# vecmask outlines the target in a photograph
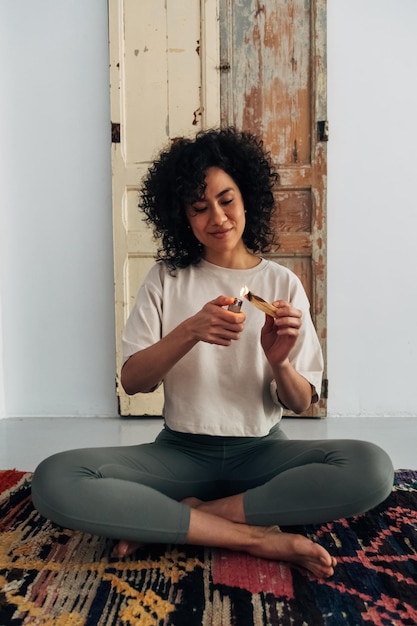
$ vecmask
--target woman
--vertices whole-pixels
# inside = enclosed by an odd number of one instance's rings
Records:
[[[127,447],[66,451],[41,463],[33,478],[33,500],[39,511],[60,525],[119,539],[114,553],[120,557],[133,552],[141,542],[187,543],[245,551],[253,555],[300,564],[318,577],[331,576],[336,561],[324,548],[301,535],[281,532],[277,526],[319,523],[363,512],[387,498],[393,483],[393,468],[384,450],[362,441],[289,441],[279,427],[283,406],[299,414],[318,400],[323,366],[319,343],[310,317],[308,301],[300,281],[291,271],[260,256],[274,242],[271,223],[274,207],[273,190],[278,178],[260,141],[251,135],[226,128],[199,133],[195,139],[179,139],[162,152],[150,168],[141,192],[141,207],[161,242],[157,261],[142,285],[123,335],[124,362],[120,381],[128,394],[153,392],[162,382],[165,391],[164,428],[154,443]],[[243,313],[227,309],[244,285],[276,306],[275,317],[266,315],[245,301]]]

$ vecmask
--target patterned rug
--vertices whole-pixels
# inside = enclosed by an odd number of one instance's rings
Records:
[[[244,554],[186,546],[148,546],[137,552],[135,556],[122,561],[111,558],[112,542],[99,537],[62,529],[41,518],[33,508],[30,495],[31,474],[11,470],[0,473],[0,626],[38,625],[43,626],[277,626],[354,626],[364,624],[382,626],[417,625],[417,471],[397,471],[394,491],[384,504],[363,515],[322,525],[303,527],[300,531],[321,543],[338,559],[335,576],[326,580],[315,580],[302,571],[281,563],[254,558]]]

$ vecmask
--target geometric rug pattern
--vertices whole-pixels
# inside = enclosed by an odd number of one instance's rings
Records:
[[[44,519],[33,509],[30,488],[32,474],[10,470],[0,472],[0,626],[264,626],[358,626],[364,624],[375,626],[412,626],[417,624],[417,471],[403,470],[396,471],[394,489],[386,501],[366,514],[325,524],[284,529],[300,532],[320,542],[338,561],[334,577],[324,580],[316,580],[304,571],[287,565],[225,550],[188,546],[146,545],[129,558],[119,560],[111,557],[113,542],[100,537],[61,528]]]

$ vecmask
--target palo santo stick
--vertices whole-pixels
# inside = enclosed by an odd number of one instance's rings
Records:
[[[275,318],[276,316],[277,308],[273,305],[262,298],[254,294],[246,287],[244,287],[241,292],[241,296],[243,296],[247,299],[257,308],[268,315]]]

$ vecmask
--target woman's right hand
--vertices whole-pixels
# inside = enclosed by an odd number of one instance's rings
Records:
[[[153,391],[162,380],[167,372],[200,341],[223,346],[229,346],[233,340],[237,340],[244,328],[245,314],[232,312],[224,308],[233,303],[233,298],[220,296],[214,300],[205,304],[199,312],[185,320],[169,333],[151,346],[137,352],[130,357],[123,366],[121,373],[121,382],[124,389],[129,395]]]
[[[196,339],[207,343],[225,346],[229,346],[233,340],[238,340],[244,328],[244,323],[246,318],[245,314],[241,312],[237,313],[227,310],[226,307],[233,303],[234,299],[226,296],[221,295],[215,299],[205,304],[202,309],[188,320],[191,331]]]

